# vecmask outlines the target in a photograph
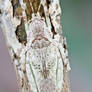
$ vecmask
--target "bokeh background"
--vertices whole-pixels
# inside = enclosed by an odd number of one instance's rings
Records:
[[[60,2],[62,9],[62,13],[61,20],[64,37],[65,35],[67,39],[68,48],[69,52],[70,60],[71,67],[72,69],[70,73],[71,87],[71,91],[74,92],[92,92],[92,0],[61,0]],[[16,76],[13,65],[12,65],[10,57],[6,46],[5,39],[3,34],[0,29],[0,92],[18,92],[18,88],[17,83]]]

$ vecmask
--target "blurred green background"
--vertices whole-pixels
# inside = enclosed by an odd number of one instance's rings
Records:
[[[70,74],[71,82],[71,91],[74,92],[92,92],[92,0],[61,0],[60,2],[62,10],[62,14],[61,19],[62,27],[64,36],[66,36],[67,40],[68,47],[70,59],[71,67],[72,69]]]

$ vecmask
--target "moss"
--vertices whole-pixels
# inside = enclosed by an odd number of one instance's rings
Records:
[[[16,35],[19,41],[20,42],[25,45],[26,45],[27,41],[27,34],[26,33],[24,23],[22,18],[21,20],[21,24],[17,27],[16,31]]]

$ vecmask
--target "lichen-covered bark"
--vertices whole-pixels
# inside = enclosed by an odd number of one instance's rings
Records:
[[[7,45],[9,49],[10,54],[15,68],[18,81],[19,88],[19,92],[70,92],[70,86],[68,76],[68,72],[70,69],[66,41],[62,34],[62,30],[60,21],[61,9],[59,4],[59,0],[0,0],[0,28],[4,33],[7,41]]]

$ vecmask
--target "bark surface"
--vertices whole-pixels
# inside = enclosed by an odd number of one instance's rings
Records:
[[[62,29],[60,21],[61,11],[60,5],[59,4],[59,0],[0,0],[0,30],[2,30],[5,35],[7,43],[8,48],[11,56],[16,73],[19,87],[19,92],[70,92],[70,86],[68,76],[68,72],[70,69],[68,54],[66,40],[67,39],[63,37],[62,33]]]

